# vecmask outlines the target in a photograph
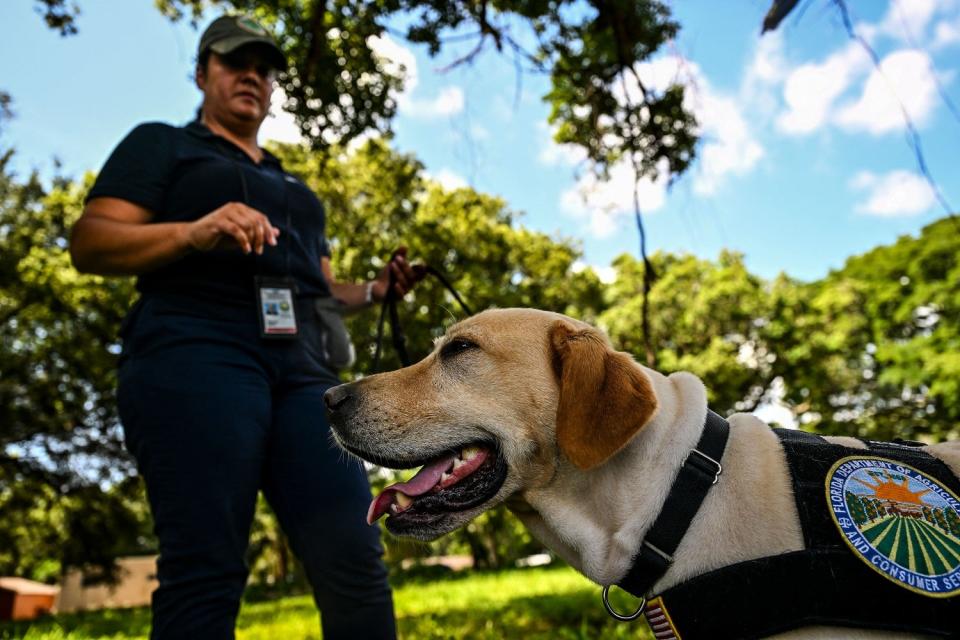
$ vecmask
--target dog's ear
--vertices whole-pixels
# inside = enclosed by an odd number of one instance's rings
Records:
[[[592,328],[580,329],[562,320],[552,326],[549,336],[560,387],[556,431],[559,448],[573,464],[584,470],[602,464],[625,445],[653,415],[657,407],[657,400],[650,381],[628,354],[613,351],[602,333]]]

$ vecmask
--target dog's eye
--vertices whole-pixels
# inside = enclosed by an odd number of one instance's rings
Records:
[[[440,352],[440,358],[449,358],[471,349],[479,347],[477,344],[469,340],[458,338],[447,342],[442,348]]]

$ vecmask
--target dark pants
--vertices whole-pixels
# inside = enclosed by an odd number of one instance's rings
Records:
[[[378,529],[364,523],[370,492],[363,466],[341,453],[331,441],[322,394],[339,381],[322,363],[319,350],[319,329],[301,309],[301,339],[294,342],[260,340],[254,307],[227,309],[173,297],[148,296],[139,306],[126,330],[119,385],[119,405],[127,444],[145,480],[160,546],[159,587],[153,597],[153,638],[233,639],[235,621],[248,572],[245,557],[258,491],[263,491],[309,578],[321,616],[324,638],[395,638],[392,600],[384,569]]]

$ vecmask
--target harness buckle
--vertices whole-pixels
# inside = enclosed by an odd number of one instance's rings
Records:
[[[693,455],[696,454],[713,467],[710,472],[714,473],[714,478],[711,484],[714,485],[718,483],[723,470],[722,465],[716,460],[697,449],[693,449],[688,457],[688,462]]]

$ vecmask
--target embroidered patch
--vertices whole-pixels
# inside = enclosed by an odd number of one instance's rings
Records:
[[[833,518],[848,545],[870,567],[892,581],[914,592],[933,597],[949,597],[960,593],[960,499],[934,479],[912,467],[879,457],[855,456],[841,459],[829,471],[826,478],[826,494]]]
[[[236,24],[243,29],[255,35],[262,36],[266,36],[267,34],[266,30],[259,24],[250,18],[242,17],[238,17]]]
[[[647,602],[644,610],[644,614],[656,640],[681,640],[680,636],[674,625],[665,605],[659,596]]]

